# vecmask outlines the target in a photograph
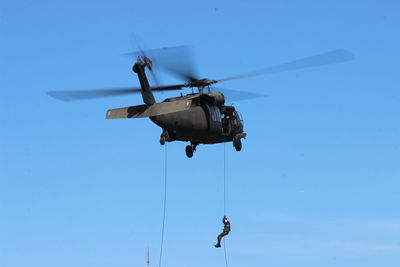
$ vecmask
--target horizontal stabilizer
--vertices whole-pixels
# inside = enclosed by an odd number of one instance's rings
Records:
[[[130,118],[140,118],[157,116],[187,110],[191,107],[191,100],[176,100],[178,101],[156,103],[152,105],[140,105],[121,108],[113,109],[108,110],[106,116],[107,119]]]

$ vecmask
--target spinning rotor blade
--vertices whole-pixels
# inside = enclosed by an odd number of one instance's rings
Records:
[[[174,85],[153,87],[152,91],[180,90],[184,87],[194,87],[203,88],[220,82],[244,78],[261,75],[266,75],[276,73],[296,70],[344,62],[356,59],[349,51],[343,50],[335,50],[325,53],[274,66],[243,74],[222,79],[216,80],[198,79],[194,67],[192,63],[190,50],[188,46],[179,46],[175,47],[158,49],[137,52],[126,54],[130,56],[139,55],[148,57],[151,59],[156,59],[158,65],[184,80],[186,83]],[[117,88],[115,89],[81,90],[75,91],[50,91],[46,93],[52,97],[64,101],[71,101],[104,97],[118,95],[122,95],[141,92],[141,88]],[[226,92],[227,96],[230,100],[249,99],[267,96],[261,94],[222,89],[222,92]]]
[[[63,91],[52,91],[46,92],[48,95],[56,99],[67,102],[72,101],[90,99],[106,97],[111,96],[122,95],[134,93],[138,93],[140,92],[140,88],[121,88],[117,89],[107,89],[85,90]]]
[[[140,40],[136,34],[132,33],[131,32],[130,39],[132,47],[134,47],[136,46],[138,50],[135,54],[131,54],[130,56],[132,56],[134,61],[136,61],[136,57],[139,56],[140,56],[142,60],[146,61],[148,57],[150,59],[151,63],[149,67],[148,67],[152,78],[156,85],[158,86],[159,84],[159,80],[155,71],[153,67],[152,68],[153,63],[152,62],[153,62],[145,52],[146,51],[142,48],[145,47],[144,44],[143,40]],[[128,54],[127,54],[125,55],[130,55]]]
[[[80,100],[100,98],[105,97],[121,95],[140,93],[142,89],[138,88],[117,88],[113,89],[101,89],[85,90],[63,91],[51,91],[45,92],[50,96],[56,99],[67,102]],[[156,87],[152,88],[152,91],[160,91],[179,90],[183,88],[179,85],[174,85],[172,86],[166,86]]]
[[[159,49],[140,51],[124,54],[130,56],[138,56],[144,54],[152,60],[154,61],[154,68],[160,67],[167,71],[178,78],[186,82],[197,80],[199,76],[198,77],[196,69],[194,66],[194,62],[192,50],[190,46],[178,46],[174,47],[167,47]]]
[[[240,101],[244,100],[253,99],[259,98],[268,97],[269,95],[252,92],[248,92],[236,90],[221,88],[217,88],[213,87],[213,91],[217,91],[223,93],[225,97],[225,102]]]
[[[238,79],[244,78],[261,75],[266,75],[275,73],[291,71],[308,68],[316,67],[320,66],[340,63],[353,60],[355,59],[354,55],[350,52],[345,50],[339,49],[309,57],[304,58],[294,61],[274,66],[243,74],[222,79],[216,80],[215,83],[220,82]]]

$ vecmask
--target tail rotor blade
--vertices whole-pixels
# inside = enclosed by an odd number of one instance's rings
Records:
[[[158,76],[155,72],[154,68],[152,66],[155,59],[150,57],[143,48],[144,47],[146,47],[143,40],[139,39],[139,38],[136,34],[132,33],[131,32],[130,39],[132,47],[136,46],[138,50],[137,52],[125,54],[126,55],[131,56],[135,59],[133,60],[136,61],[136,57],[139,56],[145,61],[150,61],[151,63],[149,69],[153,80],[157,87],[160,84]]]
[[[159,49],[131,52],[133,53],[127,53],[124,55],[131,56],[135,56],[142,55],[139,53],[143,53],[152,60],[155,62],[154,66],[162,68],[166,71],[180,79],[185,82],[193,81],[198,79],[197,71],[195,67],[194,62],[192,48],[189,46],[178,46],[174,47],[166,47]]]

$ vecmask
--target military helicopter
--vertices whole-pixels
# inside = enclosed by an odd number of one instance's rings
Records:
[[[217,80],[199,79],[189,72],[187,67],[177,69],[165,67],[170,71],[184,79],[184,83],[172,85],[151,87],[146,74],[146,68],[153,74],[153,61],[143,52],[138,56],[132,68],[137,75],[141,88],[98,89],[94,90],[66,91],[51,91],[46,93],[53,97],[65,101],[94,98],[106,96],[134,93],[141,93],[144,104],[107,110],[106,119],[141,118],[148,118],[162,129],[159,144],[163,145],[167,142],[178,141],[191,142],[185,147],[186,156],[190,159],[199,144],[211,144],[231,142],[237,151],[242,151],[242,140],[247,135],[244,131],[243,119],[234,106],[225,105],[225,95],[221,92],[210,91],[212,85],[221,82],[255,76],[295,70],[343,62],[354,59],[353,55],[345,50],[334,50],[329,52],[266,68],[256,71]],[[175,90],[181,90],[185,88],[192,88],[192,93],[166,99],[161,102],[156,102],[153,92]],[[249,97],[258,97],[264,95],[251,93]],[[168,53],[168,48],[159,50],[152,50]],[[183,47],[170,48],[180,51]],[[193,92],[193,88],[197,88],[197,92]]]

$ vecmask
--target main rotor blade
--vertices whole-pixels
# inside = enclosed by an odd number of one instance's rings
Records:
[[[262,69],[256,71],[243,74],[222,79],[216,80],[216,82],[220,82],[244,78],[261,75],[266,75],[275,73],[291,71],[308,68],[316,67],[320,66],[340,63],[353,60],[355,59],[354,55],[350,52],[342,49],[339,49],[309,57],[304,58],[294,61]]]
[[[45,93],[50,96],[56,99],[67,102],[81,100],[100,98],[114,96],[139,93],[141,92],[141,88],[115,88],[113,89],[103,89],[81,90],[55,91],[49,91]],[[173,85],[171,86],[163,86],[151,88],[153,92],[161,91],[178,90],[182,89],[182,85]]]
[[[212,87],[213,91],[218,91],[224,94],[226,103],[227,102],[238,101],[253,99],[259,98],[268,97],[269,95],[252,92],[251,92],[236,90],[222,88],[218,88]]]
[[[50,96],[56,99],[67,102],[79,100],[92,99],[113,96],[122,95],[136,93],[140,93],[140,88],[119,88],[117,89],[106,89],[84,90],[77,90],[71,91],[73,90],[63,91],[51,91],[45,92]]]
[[[132,56],[139,56],[143,54],[150,58],[153,62],[153,67],[160,67],[167,71],[171,74],[184,81],[185,82],[196,80],[198,79],[197,71],[194,65],[194,61],[193,57],[192,48],[189,46],[178,46],[174,47],[165,47],[165,48],[140,51],[130,53],[126,53],[125,55]]]

